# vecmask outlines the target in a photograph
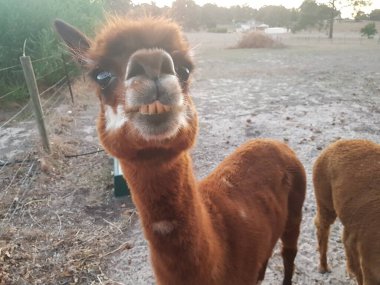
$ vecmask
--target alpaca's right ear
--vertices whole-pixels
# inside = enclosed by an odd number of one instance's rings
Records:
[[[58,19],[54,21],[54,25],[57,32],[64,41],[77,61],[82,65],[86,63],[86,53],[90,47],[90,40],[81,32],[76,28],[72,26],[61,20]]]

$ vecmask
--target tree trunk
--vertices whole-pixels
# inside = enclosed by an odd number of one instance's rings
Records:
[[[333,37],[333,29],[334,21],[333,14],[331,19],[330,17],[329,30],[329,39],[332,39]]]
[[[330,2],[331,6],[330,22],[329,25],[329,39],[332,39],[333,37],[334,18],[335,4],[335,0],[333,0]]]

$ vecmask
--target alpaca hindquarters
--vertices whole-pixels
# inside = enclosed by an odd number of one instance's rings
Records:
[[[306,180],[304,170],[302,166],[299,166],[299,169],[294,174],[295,177],[293,187],[290,192],[288,198],[288,215],[284,231],[281,237],[282,245],[282,253],[284,268],[284,276],[283,285],[288,285],[292,284],[292,279],[294,268],[294,262],[297,252],[297,243],[300,231],[300,226],[302,219],[302,209],[306,191]]]

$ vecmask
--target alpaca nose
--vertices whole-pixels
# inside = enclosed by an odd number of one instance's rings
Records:
[[[164,75],[175,75],[175,69],[172,57],[168,53],[163,50],[156,49],[154,50],[143,49],[137,51],[130,57],[127,68],[127,72],[126,78],[127,80],[133,77],[140,76],[145,76],[153,80],[157,79]]]

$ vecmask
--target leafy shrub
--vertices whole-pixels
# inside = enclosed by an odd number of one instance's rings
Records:
[[[377,32],[376,26],[374,22],[370,22],[372,23],[369,23],[361,29],[361,32],[362,36],[367,36],[368,38],[369,39],[374,37],[374,36]]]
[[[31,1],[19,0],[0,0],[0,25],[2,28],[0,35],[0,69],[11,66],[19,65],[19,58],[23,52],[24,40],[26,44],[25,54],[31,57],[32,61],[48,57],[49,59],[33,63],[35,71],[36,77],[41,79],[37,82],[44,86],[48,86],[64,76],[61,55],[64,51],[60,42],[53,29],[53,19],[60,18],[67,21],[76,26],[85,32],[91,35],[96,24],[103,19],[103,0],[35,0]],[[20,67],[4,71],[0,71],[0,95],[4,94],[10,89],[24,85],[23,74]],[[68,69],[74,69],[74,63]]]

